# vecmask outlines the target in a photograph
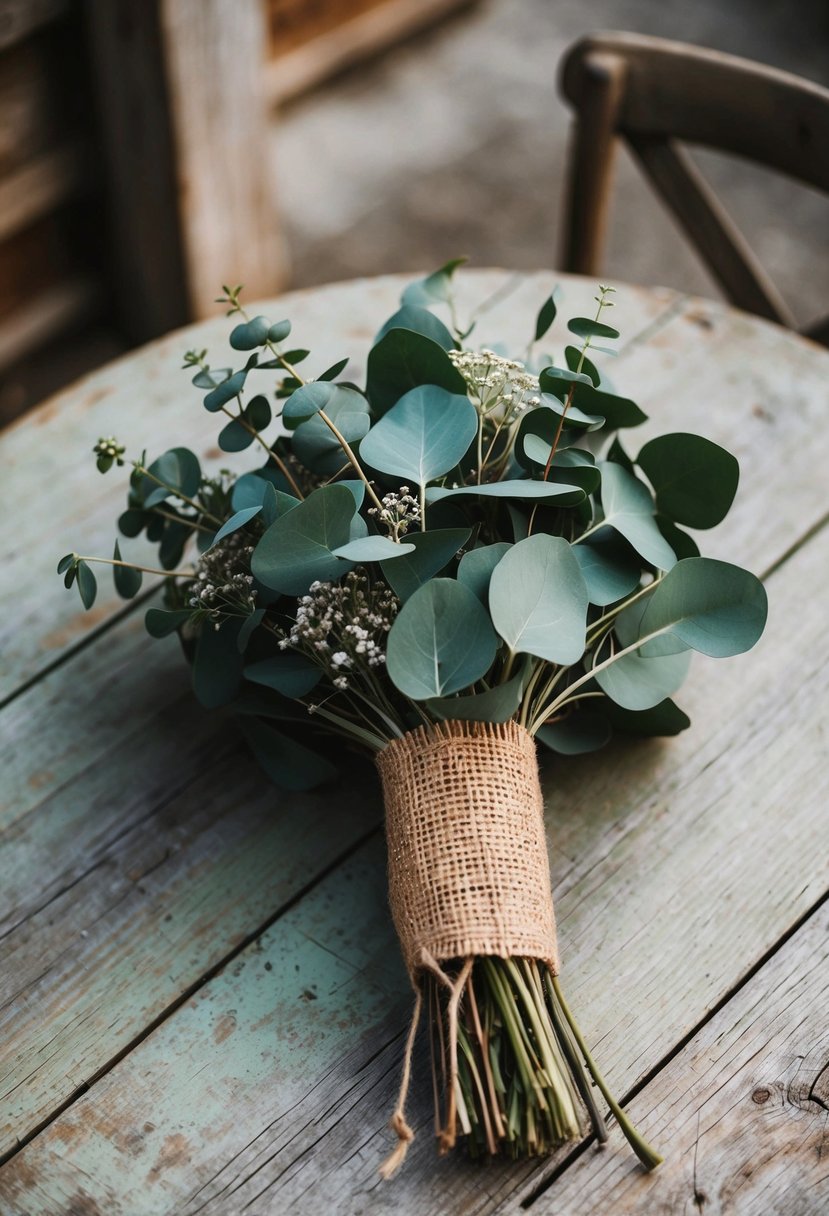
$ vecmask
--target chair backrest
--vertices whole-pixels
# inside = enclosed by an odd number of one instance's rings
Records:
[[[793,316],[733,222],[679,142],[696,144],[746,157],[829,193],[829,89],[787,73],[730,55],[670,41],[626,33],[602,33],[579,40],[562,61],[560,87],[578,115],[568,188],[562,269],[596,275],[606,227],[614,147],[619,136],[627,142],[650,181],[674,213],[731,302],[744,309],[794,327]],[[825,342],[829,334],[827,323],[822,321],[811,333]]]

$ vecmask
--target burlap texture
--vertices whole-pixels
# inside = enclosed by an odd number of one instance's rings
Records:
[[[377,757],[386,811],[390,905],[406,965],[413,980],[429,956],[437,962],[474,955],[521,956],[544,960],[556,974],[558,966],[555,925],[535,745],[529,733],[513,721],[502,724],[451,721],[427,728],[421,727],[390,743]]]

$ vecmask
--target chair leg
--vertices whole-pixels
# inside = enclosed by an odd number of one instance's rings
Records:
[[[626,66],[622,60],[612,55],[597,54],[586,57],[579,65],[581,79],[578,83],[577,123],[574,129],[574,144],[570,159],[566,192],[561,268],[566,272],[592,275],[598,273],[606,230],[616,147],[616,124],[624,93]]]

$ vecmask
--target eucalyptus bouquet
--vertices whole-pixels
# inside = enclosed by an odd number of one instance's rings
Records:
[[[585,1113],[599,1141],[607,1136],[596,1086],[647,1168],[659,1163],[610,1095],[561,992],[535,743],[565,755],[599,748],[614,731],[672,735],[689,723],[671,698],[685,678],[692,650],[720,658],[750,649],[765,627],[766,597],[760,582],[737,566],[702,557],[686,528],[707,529],[723,520],[738,486],[736,459],[706,438],[684,433],[653,438],[632,458],[615,434],[646,419],[634,401],[612,392],[592,360],[620,335],[603,318],[613,289],[600,286],[593,318],[572,318],[560,362],[533,354],[557,317],[554,295],[544,302],[523,361],[469,343],[474,324],[460,325],[452,296],[456,261],[405,289],[399,310],[381,327],[368,357],[365,388],[341,379],[347,359],[307,380],[299,369],[310,352],[286,347],[291,324],[245,313],[236,287],[221,299],[238,318],[229,345],[246,356],[242,367],[211,368],[204,350],[184,356],[207,410],[220,416],[219,446],[228,453],[250,448],[260,458],[249,472],[207,475],[187,447],[133,461],[120,533],[159,544],[159,569],[125,561],[117,541],[112,560],[67,554],[57,568],[89,608],[97,591],[92,561],[108,561],[121,595],[135,597],[145,573],[164,576],[164,607],[149,608],[146,627],[155,637],[177,632],[192,666],[195,694],[207,706],[231,705],[251,748],[273,779],[290,789],[304,789],[333,776],[331,734],[376,757],[386,803],[391,909],[415,992],[387,1175],[400,1163],[413,1134],[403,1114],[414,1039],[421,1013],[430,1027],[437,1135],[443,1152],[461,1136],[472,1155],[544,1153],[583,1134]],[[111,437],[95,447],[99,470],[126,463],[124,449]]]

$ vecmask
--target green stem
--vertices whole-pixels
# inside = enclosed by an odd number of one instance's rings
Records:
[[[163,481],[139,464],[135,464],[136,471],[147,477],[161,487],[167,490],[172,494],[189,505],[198,512],[200,516],[211,520],[221,527],[223,521],[209,512],[197,502],[183,494],[180,490]]]
[[[240,425],[261,445],[283,474],[296,495],[302,501],[304,495],[287,467],[280,457],[267,443],[257,429],[249,424],[242,416],[242,406],[241,399],[237,396],[241,414],[234,416],[225,405],[221,407],[223,413],[232,420]]]
[[[364,484],[369,495],[378,510],[382,513],[383,505],[373,489],[356,456],[344,437],[335,424],[323,410],[318,410],[319,415],[330,430],[339,443],[351,464]]]
[[[576,1022],[564,998],[557,978],[553,977],[552,982],[556,998],[566,1021],[583,1056],[590,1074],[609,1106],[627,1140],[646,1169],[653,1170],[662,1163],[663,1157],[654,1150],[633,1126],[607,1086],[587,1047]]]
[[[193,578],[195,572],[177,570],[169,571],[144,566],[116,559],[107,559],[99,557],[75,555],[77,561],[97,563],[137,570],[142,572],[167,578],[181,577],[189,580]]]

